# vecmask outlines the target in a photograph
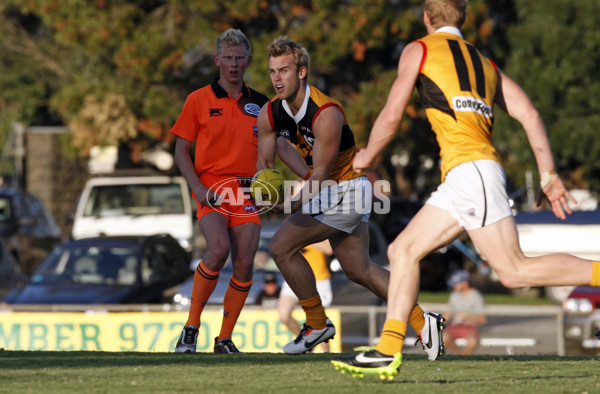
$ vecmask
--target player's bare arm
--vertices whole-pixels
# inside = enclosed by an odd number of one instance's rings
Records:
[[[521,123],[525,131],[536,161],[538,169],[541,175],[541,192],[545,195],[549,202],[555,215],[562,220],[566,219],[566,213],[572,213],[567,201],[576,202],[572,195],[568,192],[561,179],[555,174],[554,162],[548,136],[543,121],[527,95],[517,83],[504,74],[500,73],[497,92],[495,100],[509,115]]]
[[[268,117],[267,105],[265,105],[261,111],[258,118],[257,123],[259,131],[259,150],[257,168],[259,170],[266,168],[274,168],[275,156],[275,151],[283,163],[299,176],[304,178],[309,171],[308,167],[303,160],[301,155],[284,137],[278,138],[275,132],[271,127]]]
[[[198,201],[202,205],[207,205],[207,199],[212,200],[217,194],[210,190],[200,182],[190,155],[190,151],[192,147],[192,142],[178,136],[175,146],[175,160],[182,174],[188,183],[188,184],[194,193]]]
[[[412,95],[419,71],[419,67],[423,53],[423,49],[420,44],[413,42],[406,46],[401,55],[398,66],[398,74],[393,84],[384,107],[378,116],[373,126],[366,149],[360,150],[357,154],[354,160],[353,167],[356,170],[364,169],[370,167],[375,159],[391,141],[394,137],[397,131],[405,109]]]
[[[277,137],[277,155],[284,164],[289,168],[297,175],[305,180],[309,172],[309,168],[304,161],[300,153],[296,148],[283,137]]]
[[[334,165],[339,151],[344,121],[343,115],[337,107],[331,106],[323,110],[316,119],[313,124],[313,134],[315,138],[313,145],[313,173],[309,179],[321,182],[329,179],[330,172]]]
[[[258,156],[257,171],[266,168],[274,168],[275,158],[277,147],[277,137],[276,133],[272,128],[268,116],[268,104],[265,104],[262,108],[258,116],[257,122],[258,134]]]
[[[337,107],[328,107],[321,112],[314,122],[312,131],[315,138],[313,145],[312,155],[313,161],[313,172],[301,190],[300,198],[292,202],[291,211],[294,212],[302,207],[302,202],[315,196],[319,191],[319,187],[312,187],[319,185],[327,179],[338,155],[344,121],[343,116]]]
[[[535,156],[539,171],[549,171],[554,169],[554,163],[545,127],[541,118],[538,112],[533,105],[527,95],[519,85],[503,73],[499,73],[499,77],[497,93],[495,100],[509,115],[521,123],[527,135],[531,147]]]

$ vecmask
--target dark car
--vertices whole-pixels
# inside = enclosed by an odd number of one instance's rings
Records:
[[[102,237],[66,241],[56,246],[33,274],[28,283],[9,292],[3,301],[10,304],[118,304],[141,303],[165,303],[164,294],[168,289],[178,285],[190,276],[190,256],[175,239],[168,235],[155,235],[151,236]]]
[[[24,284],[28,279],[26,275],[22,273],[20,267],[12,254],[8,249],[3,239],[0,237],[0,299],[2,299],[6,293],[15,287]]]
[[[61,237],[61,231],[54,218],[45,208],[41,201],[35,196],[20,189],[8,188],[0,188],[0,236],[4,238],[8,249],[19,263],[24,274],[30,275]]]
[[[260,293],[264,287],[264,280],[265,276],[275,276],[277,282],[280,287],[283,283],[283,278],[270,254],[268,249],[270,240],[282,221],[264,221],[261,227],[259,246],[254,261],[253,284],[251,287],[245,303],[247,304],[256,304]],[[233,273],[233,266],[229,259],[220,272],[217,285],[208,301],[208,304],[223,304],[224,297]],[[174,304],[185,306],[189,304],[193,286],[193,275],[183,282],[172,298]],[[194,261],[192,264],[194,270],[197,265],[198,261]]]
[[[584,286],[580,286],[575,288],[563,303],[563,319],[565,343],[565,353],[568,355],[600,355],[600,340],[594,335],[600,328],[600,289],[596,287]]]

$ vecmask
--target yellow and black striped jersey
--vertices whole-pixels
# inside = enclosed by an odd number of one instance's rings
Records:
[[[285,103],[275,95],[268,104],[268,114],[271,127],[276,132],[278,137],[284,137],[298,149],[312,174],[313,167],[312,154],[315,137],[312,132],[313,123],[323,109],[332,106],[338,107],[344,118],[344,122],[338,155],[328,178],[336,182],[356,178],[365,174],[353,171],[352,165],[356,152],[355,142],[353,133],[347,121],[342,105],[334,99],[324,94],[313,86],[307,85],[308,94],[299,112],[294,115],[290,112]]]
[[[499,71],[493,62],[484,56],[474,47],[458,35],[446,32],[436,32],[416,41],[422,45],[424,52],[420,67],[417,83],[417,87],[426,110],[426,114],[440,146],[442,181],[449,170],[456,166],[465,162],[482,159],[489,159],[501,162],[500,157],[492,144],[493,107],[499,75]]]

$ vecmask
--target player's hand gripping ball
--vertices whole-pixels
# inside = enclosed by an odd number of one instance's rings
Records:
[[[283,202],[285,194],[284,184],[285,180],[284,176],[277,170],[267,168],[257,172],[252,179],[250,188],[252,196],[258,205],[275,205]]]

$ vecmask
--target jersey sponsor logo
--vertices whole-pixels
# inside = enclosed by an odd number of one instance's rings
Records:
[[[223,108],[209,108],[209,116],[212,117],[218,117],[223,116]]]
[[[291,135],[290,131],[286,129],[282,130],[281,130],[278,132],[279,136],[283,137],[287,139],[289,139]]]
[[[479,114],[487,118],[492,118],[492,108],[483,101],[469,96],[457,96],[452,98],[453,106],[455,111],[464,112],[474,112]]]
[[[304,139],[307,143],[308,145],[312,147],[314,143],[315,138],[311,136],[305,135],[303,135]]]
[[[253,135],[254,137],[258,137],[258,130],[257,126],[254,126],[252,127],[253,131]]]
[[[315,138],[312,132],[308,127],[302,126],[300,128],[300,132],[307,144],[311,147],[313,146]]]
[[[313,134],[310,128],[309,128],[305,126],[301,126],[300,129],[301,133],[303,134],[312,136]]]
[[[246,112],[249,114],[256,116],[258,116],[258,115],[260,111],[260,107],[256,104],[252,103],[249,103],[244,106],[245,113]]]

